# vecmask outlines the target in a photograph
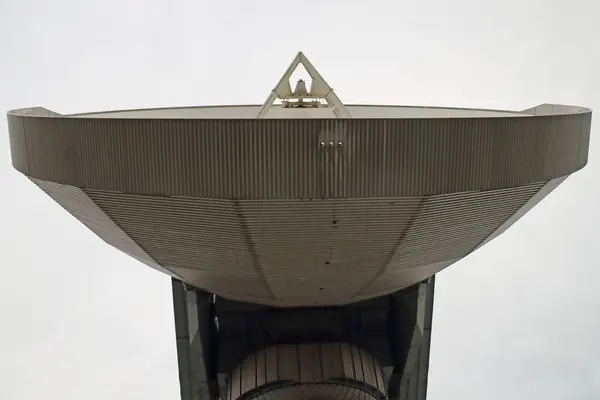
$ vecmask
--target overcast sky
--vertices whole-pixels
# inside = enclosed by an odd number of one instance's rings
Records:
[[[0,0],[0,110],[38,105],[63,113],[109,109],[235,103],[262,103],[298,50],[303,50],[345,103],[388,103],[510,109],[522,109],[546,102],[581,105],[600,110],[598,36],[599,7],[595,1],[392,1],[189,1],[109,0],[93,2],[70,0]],[[6,122],[0,126],[0,400],[84,399],[89,400],[177,400],[179,396],[170,279],[109,247],[11,167]],[[593,123],[589,166],[573,176],[503,236],[438,275],[429,382],[429,400],[532,399],[591,399],[600,397],[600,321],[598,317],[600,265],[598,187],[600,168],[595,138],[600,125]]]

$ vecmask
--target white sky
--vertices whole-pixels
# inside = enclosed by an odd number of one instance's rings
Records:
[[[452,1],[405,2],[395,1],[172,1],[112,0],[89,2],[70,0],[0,0],[0,110],[39,105],[63,113],[109,109],[232,103],[262,103],[298,50],[303,50],[345,103],[389,103],[520,109],[547,102],[581,105],[600,109],[598,32],[599,7],[594,0]],[[88,399],[116,399],[175,400],[179,398],[170,279],[110,248],[11,167],[6,124],[0,124],[0,251],[0,400]],[[438,275],[428,400],[513,399],[592,399],[600,396],[600,367],[596,361],[600,346],[599,306],[600,248],[596,241],[600,212],[596,206],[600,168],[596,160],[595,133],[599,125],[594,123],[589,167],[572,177],[502,237]]]

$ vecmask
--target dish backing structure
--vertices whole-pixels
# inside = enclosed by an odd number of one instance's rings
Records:
[[[181,393],[183,399],[358,399],[425,399],[435,274],[498,236],[570,175],[587,164],[592,111],[581,107],[545,104],[519,112],[507,111],[344,104],[304,55],[299,53],[263,105],[197,107],[117,111],[62,115],[40,107],[9,111],[8,118],[13,166],[111,246],[172,277]],[[312,80],[312,85],[301,79],[293,90],[289,77],[301,63]]]

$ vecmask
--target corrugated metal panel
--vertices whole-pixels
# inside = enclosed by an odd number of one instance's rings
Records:
[[[345,400],[377,400],[374,396],[362,390],[348,386],[331,384],[311,384],[307,385],[300,385],[281,388],[277,388],[264,394],[250,398],[258,400],[295,400],[318,399]]]
[[[91,199],[132,239],[162,266],[188,282],[225,297],[279,305],[294,304],[341,304],[375,296],[402,288],[426,278],[471,252],[543,187],[543,182],[522,187],[482,192],[474,192],[418,198],[294,200],[234,201],[229,200],[142,196],[85,189]]]
[[[376,367],[374,358],[367,352],[363,349],[357,349],[360,353],[361,366],[363,375],[363,380],[366,382],[370,382],[376,388],[380,390],[385,393],[385,388],[381,385],[377,378],[377,371],[381,372],[381,369]]]
[[[323,370],[321,358],[321,349],[319,345],[314,346],[307,346],[301,349],[298,354],[299,360],[299,372],[300,383],[322,382],[325,378],[322,374]]]
[[[72,215],[108,244],[120,250],[141,262],[167,274],[177,277],[173,272],[164,268],[154,260],[133,240],[124,233],[117,224],[100,209],[81,189],[74,187],[35,179],[31,179],[34,183]]]
[[[422,199],[416,198],[399,199],[355,199],[297,201],[299,200],[245,201],[241,204],[257,254],[267,281],[275,297],[290,302],[336,304],[356,295],[386,262],[389,254],[393,251],[398,239],[416,211]],[[340,279],[340,273],[345,277]]]
[[[351,345],[340,343],[279,345],[264,349],[246,359],[231,374],[230,385],[238,386],[237,380],[244,382],[254,382],[264,368],[273,369],[279,371],[278,378],[269,380],[264,383],[265,387],[261,389],[259,385],[244,387],[240,394],[241,398],[268,399],[275,398],[294,399],[302,394],[302,399],[311,398],[344,399],[359,398],[372,400],[377,399],[384,399],[386,391],[376,377],[381,375],[381,369],[377,361],[366,352]],[[279,354],[277,363],[262,365],[256,364],[254,360],[266,360],[266,357],[260,357],[256,355],[274,350]],[[369,366],[369,373],[365,374],[365,365]]]
[[[546,182],[543,182],[515,188],[480,192],[472,192],[429,197],[425,199],[409,228],[405,233],[386,268],[391,271],[416,267],[433,263],[461,257],[465,255],[465,250],[471,251],[497,228],[543,187]]]
[[[298,347],[295,345],[281,345],[277,346],[278,360],[277,365],[270,365],[269,368],[277,368],[279,372],[278,379],[284,381],[288,381],[299,380],[299,366],[300,368],[299,362]],[[252,375],[253,371],[247,371]]]
[[[267,356],[265,358],[266,380],[263,384],[270,382],[275,381],[279,379],[279,372],[277,367],[278,363],[277,359],[278,357],[278,351],[276,347],[271,347],[266,349],[263,353]]]
[[[23,118],[16,118],[9,115],[8,118],[8,124],[10,148],[13,167],[17,170],[27,175],[29,170],[27,150],[27,146],[25,132],[23,125]]]
[[[245,237],[234,202],[229,201],[201,199],[149,197],[85,190],[89,197],[104,210],[109,213],[117,225],[123,227],[133,239],[151,254],[155,254],[160,264],[183,269],[200,269],[204,266],[209,268],[220,265],[226,265],[228,270],[214,273],[228,274],[233,273],[239,276],[255,276],[252,259],[245,241]]]
[[[266,352],[260,352],[256,354],[256,379],[255,386],[261,386],[267,383],[268,376],[266,371],[267,369],[267,361],[268,361]]]
[[[452,259],[421,266],[417,268],[412,268],[401,270],[385,270],[372,281],[368,287],[369,290],[356,297],[357,301],[390,294],[399,290],[398,287],[399,282],[420,282],[432,276],[460,259]],[[402,285],[400,290],[406,287],[410,285]]]
[[[476,250],[495,238],[497,237],[505,231],[520,218],[528,212],[562,183],[567,178],[566,176],[553,179],[547,182],[520,208],[509,218],[505,221],[493,232],[473,250]]]
[[[403,288],[428,277],[468,254],[512,216],[545,185],[540,183],[509,189],[415,198],[297,200],[235,201],[225,200],[143,196],[93,190],[82,191],[76,188],[35,180],[55,199],[109,243],[157,269],[165,268],[172,275],[224,297],[276,305],[309,304],[341,304],[373,297]]]
[[[239,199],[360,197],[404,197],[501,188],[528,184],[570,174],[585,165],[580,151],[587,146],[586,135],[582,135],[582,124],[590,118],[585,114],[504,118],[329,120],[119,120],[84,118],[49,118],[9,115],[10,136],[17,153],[15,168],[32,177],[80,187],[131,193]],[[27,150],[27,166],[21,159],[24,133]],[[320,147],[321,139],[333,139],[334,147]]]
[[[581,134],[579,144],[579,164],[583,166],[587,164],[588,161],[589,147],[591,130],[592,114],[588,113],[582,116],[581,130]]]
[[[322,364],[322,373],[324,377],[335,376],[339,374],[339,371],[343,371],[342,347],[344,345],[341,343],[324,343],[320,345],[320,350],[323,355],[328,355],[327,357],[321,356]],[[378,389],[385,391],[383,387],[378,386]]]
[[[246,393],[246,392],[255,388],[257,384],[258,369],[258,365],[256,362],[256,356],[252,354],[247,357],[242,363],[241,370],[242,370],[241,379],[241,389],[242,393]],[[254,371],[254,375],[247,374],[242,373],[248,370]]]

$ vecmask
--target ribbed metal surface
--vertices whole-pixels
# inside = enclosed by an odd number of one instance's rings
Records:
[[[174,120],[105,119],[35,116],[29,111],[8,114],[13,164],[107,242],[151,266],[224,298],[282,306],[344,304],[388,293],[423,280],[461,258],[500,233],[549,192],[544,185],[579,169],[587,162],[591,113],[501,118],[337,120]]]
[[[255,259],[252,245],[244,228],[243,217],[238,210],[238,206],[235,201],[173,197],[167,198],[110,193],[93,190],[85,190],[86,194],[100,207],[107,212],[115,223],[161,265],[170,270],[177,276],[200,287],[207,287],[211,293],[216,293],[230,298],[234,297],[257,302],[271,302],[273,298],[267,285],[259,263]]]
[[[411,225],[403,234],[389,261],[385,264],[376,278],[362,292],[369,297],[395,291],[399,282],[418,282],[425,279],[468,254],[512,216],[542,188],[546,182],[541,182],[520,187],[482,192],[471,192],[429,197],[423,202],[418,213],[414,215]]]
[[[81,189],[66,185],[62,185],[51,182],[43,181],[31,178],[31,180],[47,194],[67,211],[108,244],[120,250],[134,258],[154,268],[166,273],[170,273],[157,263],[141,248],[116,225],[114,221],[103,212]]]
[[[306,384],[276,388],[264,394],[253,397],[253,399],[259,400],[303,400],[312,399],[327,400],[331,399],[350,400],[374,400],[378,399],[371,394],[363,390],[349,386],[337,384]]]
[[[111,244],[130,253],[130,242],[117,243],[113,238],[127,237],[151,256],[136,257],[152,266],[158,264],[185,280],[225,297],[277,305],[308,304],[341,304],[386,293],[420,281],[466,255],[523,206],[544,184],[539,183],[510,189],[415,198],[359,199],[233,201],[171,197],[167,198],[85,190],[87,205],[100,208],[114,223],[98,234]],[[52,183],[53,193],[62,192],[66,196],[78,189]],[[53,196],[70,210],[68,199]],[[93,217],[79,213],[74,215],[85,221]],[[51,186],[38,181],[41,187]]]
[[[543,181],[572,173],[586,164],[589,137],[588,123],[591,113],[533,117],[460,119],[300,120],[121,120],[82,118],[30,117],[8,114],[14,166],[30,177],[81,187],[140,194],[240,199],[362,197],[409,197],[467,191],[496,189]]]
[[[349,344],[339,343],[320,344],[280,345],[269,347],[247,357],[232,373],[229,379],[226,400],[234,400],[238,398],[253,399],[301,398],[342,399],[358,398],[363,399],[384,399],[386,392],[381,367],[377,361],[365,351]]]

